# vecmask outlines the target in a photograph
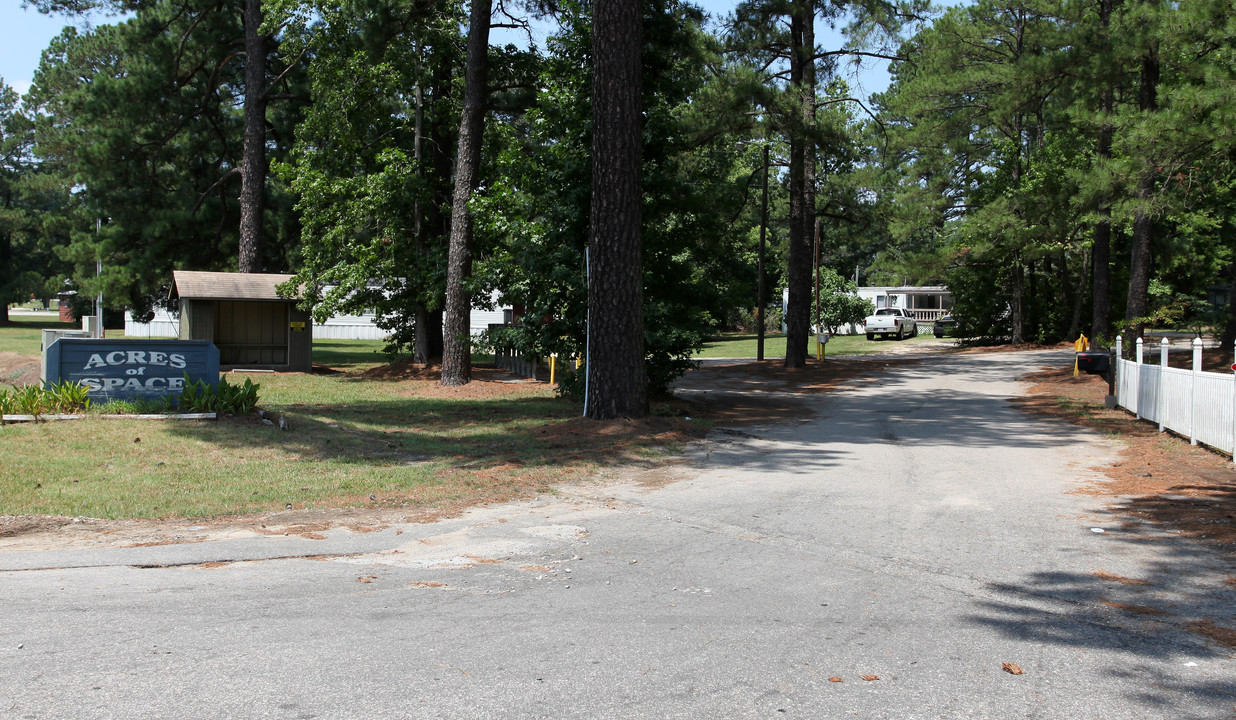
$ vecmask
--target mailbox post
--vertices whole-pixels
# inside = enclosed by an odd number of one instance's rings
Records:
[[[825,355],[825,347],[831,336],[827,333],[819,333],[816,338],[817,346],[816,345],[817,355],[817,360],[822,360]]]

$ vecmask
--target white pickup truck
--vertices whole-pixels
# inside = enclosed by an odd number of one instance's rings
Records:
[[[915,337],[917,333],[917,324],[908,311],[902,308],[880,308],[872,315],[867,317],[865,321],[865,332],[868,340],[874,340],[877,335],[894,336],[899,340],[908,337]]]

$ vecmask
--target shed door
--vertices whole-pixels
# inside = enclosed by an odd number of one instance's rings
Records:
[[[288,364],[288,303],[243,301],[218,301],[215,306],[214,327],[214,341],[220,352],[220,365],[282,366]]]

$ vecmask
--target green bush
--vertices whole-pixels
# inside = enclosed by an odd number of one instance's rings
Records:
[[[186,372],[184,379],[184,384],[176,406],[183,412],[215,412],[216,402],[214,392],[210,385],[201,380],[191,381]]]
[[[233,385],[227,382],[226,378],[222,378],[216,387],[212,387],[203,381],[191,381],[186,373],[184,386],[177,403],[182,412],[219,412],[231,414],[245,414],[253,410],[257,403],[260,385],[253,383],[248,377],[241,385]]]
[[[36,417],[52,412],[65,414],[87,409],[91,406],[87,395],[88,389],[83,385],[61,381],[46,389],[36,385],[29,385],[19,388],[0,390],[0,415],[9,414],[30,415]]]
[[[726,318],[726,330],[734,332],[749,333],[758,333],[758,324],[755,313],[755,309],[741,308],[734,308],[729,311]],[[766,333],[777,333],[781,331],[782,317],[782,310],[779,305],[766,308],[764,315],[764,328]]]
[[[258,392],[260,385],[252,382],[249,378],[245,378],[243,384],[237,385],[231,385],[223,377],[215,390],[217,401],[217,405],[220,411],[233,414],[247,414],[256,406],[258,398]]]
[[[90,408],[91,402],[88,396],[89,389],[85,385],[64,381],[59,381],[44,391],[45,403],[57,412],[66,414]]]

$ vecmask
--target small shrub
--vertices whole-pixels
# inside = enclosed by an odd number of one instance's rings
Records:
[[[46,408],[44,392],[38,385],[27,385],[17,390],[14,394],[14,405],[18,414],[30,415],[37,418],[40,414],[44,414]]]
[[[758,333],[758,324],[755,309],[741,308],[733,308],[727,314],[725,325],[727,330],[745,333]],[[782,309],[777,305],[767,307],[764,314],[764,328],[766,333],[780,333],[782,321]]]
[[[215,390],[217,401],[216,405],[219,411],[238,415],[247,414],[257,405],[259,384],[255,384],[249,378],[245,378],[243,384],[237,385],[228,384],[226,378],[222,378]]]
[[[102,414],[135,414],[139,412],[136,403],[132,401],[119,399],[114,399],[100,405],[96,405],[95,410]]]
[[[79,383],[71,383],[67,381],[61,381],[54,384],[44,392],[46,404],[59,413],[69,413],[89,409],[91,402],[88,396],[89,388]]]
[[[213,388],[202,380],[192,381],[186,372],[184,378],[185,382],[177,404],[181,412],[215,412],[217,401]]]
[[[246,378],[243,384],[233,386],[223,377],[215,388],[200,380],[191,382],[186,373],[185,383],[177,404],[182,412],[221,412],[233,414],[247,414],[257,405],[259,385]]]

